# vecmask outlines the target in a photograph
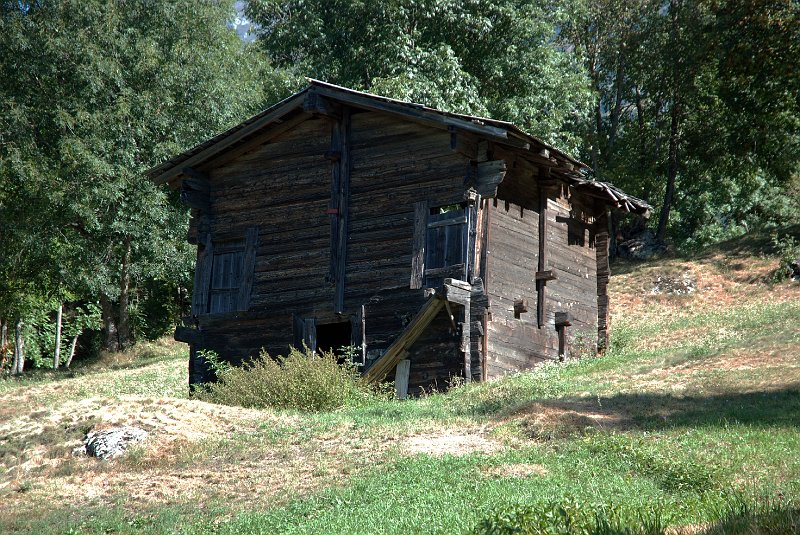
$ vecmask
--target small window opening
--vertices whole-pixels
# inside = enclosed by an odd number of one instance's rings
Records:
[[[316,326],[317,346],[317,352],[322,353],[331,351],[337,356],[340,363],[344,361],[348,356],[346,352],[352,344],[352,327],[350,321],[325,324],[319,324]]]

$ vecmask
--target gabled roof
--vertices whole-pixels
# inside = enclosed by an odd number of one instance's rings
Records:
[[[531,135],[509,122],[442,111],[422,105],[370,94],[308,78],[309,86],[249,119],[149,170],[146,174],[157,184],[172,182],[184,174],[186,169],[200,166],[226,151],[235,149],[268,128],[283,124],[292,116],[303,112],[309,97],[316,95],[358,108],[395,115],[405,119],[452,131],[465,131],[500,144],[511,146],[528,154],[537,161],[550,167],[551,171],[575,187],[603,200],[616,207],[637,214],[648,215],[650,208],[646,202],[626,194],[610,184],[585,179],[581,173],[589,167]]]

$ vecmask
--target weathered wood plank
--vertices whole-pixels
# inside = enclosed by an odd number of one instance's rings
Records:
[[[411,361],[407,359],[400,360],[397,364],[395,374],[395,393],[397,399],[406,399],[408,395],[408,386]]]
[[[414,317],[408,325],[387,350],[381,358],[374,362],[364,375],[364,379],[368,382],[380,381],[397,363],[401,358],[402,353],[416,341],[443,306],[443,300],[433,296],[427,301]]]
[[[412,248],[412,256],[410,286],[411,289],[418,289],[422,288],[425,274],[426,240],[428,224],[428,205],[427,201],[417,201],[414,205],[414,226]]]

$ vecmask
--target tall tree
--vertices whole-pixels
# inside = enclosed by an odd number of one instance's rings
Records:
[[[637,0],[633,2],[603,0],[586,3],[581,16],[561,34],[566,46],[571,44],[589,72],[599,99],[585,139],[586,150],[598,174],[660,206],[656,234],[662,241],[670,230],[678,239],[699,242],[716,239],[746,229],[748,224],[790,213],[785,185],[798,167],[799,108],[800,36],[798,28],[800,5],[790,0]]]
[[[108,2],[97,0],[61,0],[50,2],[0,1],[0,224],[4,230],[0,237],[0,286],[31,288],[50,295],[66,291],[91,302],[105,302],[107,345],[111,349],[131,343],[128,309],[131,290],[136,281],[182,265],[187,270],[191,255],[182,238],[187,212],[174,208],[175,200],[142,176],[145,169],[245,118],[263,100],[261,77],[266,71],[257,49],[245,46],[228,23],[234,16],[233,1],[195,3],[189,0]]]
[[[512,121],[547,140],[569,150],[575,150],[577,141],[572,126],[582,121],[590,107],[590,94],[586,77],[570,52],[559,46],[555,39],[559,29],[571,16],[570,2],[498,0],[393,0],[386,2],[366,2],[350,0],[253,0],[248,3],[248,14],[259,26],[257,41],[276,65],[331,82],[407,100],[420,102],[449,111],[485,115]]]

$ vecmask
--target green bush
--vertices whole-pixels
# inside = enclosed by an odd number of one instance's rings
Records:
[[[789,267],[800,259],[800,242],[792,236],[788,234],[781,236],[776,232],[771,235],[771,241],[779,259],[779,266],[773,274],[773,280],[776,282],[781,282],[792,275],[792,269]]]
[[[374,397],[374,391],[360,380],[360,376],[351,364],[339,364],[333,352],[320,355],[308,350],[303,351],[292,348],[288,356],[272,357],[264,351],[255,359],[239,367],[226,366],[213,356],[205,352],[204,357],[214,367],[218,380],[208,386],[207,391],[199,394],[199,398],[216,403],[254,408],[291,409],[305,411],[327,411],[365,403]]]

